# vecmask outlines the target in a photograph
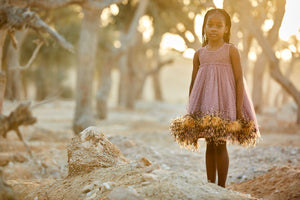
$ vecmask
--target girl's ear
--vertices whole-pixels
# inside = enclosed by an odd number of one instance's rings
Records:
[[[229,30],[227,25],[225,28],[225,33],[227,34]]]

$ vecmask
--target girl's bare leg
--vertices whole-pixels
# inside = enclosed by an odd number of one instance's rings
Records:
[[[216,182],[216,172],[217,168],[216,155],[216,147],[215,143],[211,142],[207,142],[206,155],[206,166],[207,178],[209,182],[214,183]]]
[[[226,145],[226,141],[225,143],[219,144],[215,146],[216,158],[216,164],[218,175],[218,185],[220,186],[225,187],[225,185],[227,177],[229,164],[229,158]]]

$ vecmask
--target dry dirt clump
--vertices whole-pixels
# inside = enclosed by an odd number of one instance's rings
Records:
[[[71,142],[68,146],[68,169],[69,167],[68,175],[76,175],[82,172],[89,172],[96,168],[103,168],[110,167],[122,164],[128,163],[128,161],[123,155],[119,149],[106,138],[104,134],[95,127],[89,127],[80,133],[78,137],[74,137]]]
[[[289,200],[293,200],[300,199],[300,166],[282,166],[284,167],[277,168],[275,167],[269,170],[269,172],[254,179],[237,184],[232,185],[229,187],[233,190],[249,194],[257,198],[262,198],[266,200],[283,200],[281,199]]]

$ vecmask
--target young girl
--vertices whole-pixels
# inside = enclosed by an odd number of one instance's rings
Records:
[[[229,159],[227,151],[226,142],[236,143],[245,146],[254,146],[260,135],[258,128],[254,109],[246,88],[243,77],[239,53],[236,47],[229,43],[230,35],[231,21],[230,17],[226,11],[222,9],[210,9],[205,16],[202,31],[203,43],[203,47],[196,51],[193,60],[193,69],[189,95],[189,102],[187,110],[187,114],[172,121],[170,129],[178,144],[190,150],[199,150],[198,138],[205,138],[207,143],[206,154],[206,162],[207,178],[209,182],[215,183],[216,179],[216,171],[218,175],[218,185],[225,187],[229,163]]]

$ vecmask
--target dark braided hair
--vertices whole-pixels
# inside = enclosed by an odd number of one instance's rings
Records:
[[[231,20],[230,16],[229,15],[224,9],[215,8],[207,11],[204,17],[204,20],[202,28],[202,37],[203,43],[202,45],[203,47],[207,45],[208,43],[208,39],[206,37],[205,32],[205,28],[207,21],[208,16],[211,14],[215,13],[219,13],[224,16],[225,20],[225,26],[228,27],[228,32],[224,34],[224,38],[223,36],[224,42],[229,43],[230,38]]]

